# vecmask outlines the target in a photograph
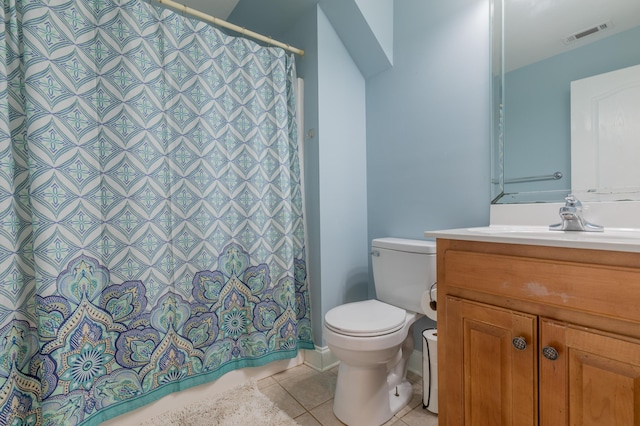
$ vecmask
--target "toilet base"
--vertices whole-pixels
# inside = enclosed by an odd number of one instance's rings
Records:
[[[388,373],[385,365],[380,365],[368,368],[352,367],[341,363],[339,369],[333,408],[334,413],[339,420],[350,426],[376,426],[384,424],[389,420],[399,411],[408,404],[412,397],[413,391],[412,386],[406,379],[402,380],[398,386],[389,387],[387,380]]]
[[[411,383],[405,380],[396,388],[392,389],[389,392],[390,409],[392,413],[392,417],[394,415],[407,405],[410,401],[413,395],[413,391]]]

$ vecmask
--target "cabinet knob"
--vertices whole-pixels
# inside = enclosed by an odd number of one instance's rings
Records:
[[[512,343],[513,345],[516,349],[521,351],[526,349],[527,345],[525,338],[521,336],[519,336],[512,339]]]
[[[558,351],[554,348],[550,346],[545,346],[542,351],[544,357],[552,361],[557,359],[559,355]]]

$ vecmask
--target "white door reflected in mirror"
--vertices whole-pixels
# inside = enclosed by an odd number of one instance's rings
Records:
[[[573,193],[584,201],[606,201],[636,199],[640,191],[640,65],[638,65],[571,82],[571,184]]]

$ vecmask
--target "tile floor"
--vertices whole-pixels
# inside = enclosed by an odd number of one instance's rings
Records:
[[[335,416],[332,409],[333,399],[337,376],[337,368],[324,372],[319,372],[305,365],[301,365],[258,381],[258,388],[301,426],[323,426],[344,425]],[[422,378],[409,372],[409,380],[413,384],[414,394],[412,402],[384,425],[409,426],[437,426],[438,422],[436,415],[423,408],[422,401]]]

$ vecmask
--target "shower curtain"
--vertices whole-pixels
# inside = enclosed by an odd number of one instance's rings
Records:
[[[294,357],[300,348],[313,349],[307,281],[294,93],[295,62],[280,49],[263,47],[245,39],[228,36],[206,24],[139,0],[4,0],[0,38],[0,425],[94,425],[175,391],[210,381],[231,370]]]

